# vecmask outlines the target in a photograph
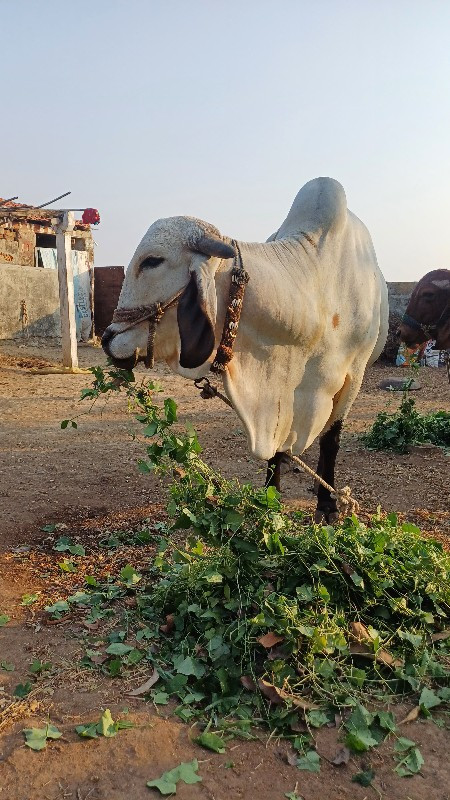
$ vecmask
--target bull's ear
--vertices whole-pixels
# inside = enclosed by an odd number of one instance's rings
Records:
[[[181,367],[191,369],[201,366],[212,354],[215,344],[214,326],[215,318],[215,307],[213,310],[212,319],[206,301],[205,293],[199,285],[196,271],[192,272],[189,283],[178,301],[177,316],[181,347],[180,358],[179,362]]]

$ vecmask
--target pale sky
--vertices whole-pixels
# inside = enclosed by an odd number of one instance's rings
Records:
[[[349,206],[369,227],[381,268],[388,280],[415,280],[432,268],[450,267],[450,8],[448,0],[187,0],[38,0],[0,0],[1,51],[0,134],[1,153],[0,196],[19,195],[20,201],[38,204],[71,189],[70,206],[98,208],[103,222],[94,232],[97,265],[126,265],[146,228],[158,217],[186,214],[206,219],[232,238],[263,242],[282,222],[298,189],[314,176],[332,176],[344,184]]]

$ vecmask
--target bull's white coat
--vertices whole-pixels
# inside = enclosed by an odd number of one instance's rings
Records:
[[[245,428],[252,455],[267,460],[280,450],[300,454],[335,420],[345,418],[360,388],[365,368],[381,354],[388,328],[388,305],[386,284],[378,266],[370,235],[361,221],[348,210],[344,190],[338,182],[329,178],[318,178],[305,185],[299,192],[285,221],[268,243],[239,243],[244,267],[249,276],[233,358],[224,377],[225,390]],[[220,237],[218,231],[206,223],[188,217],[177,217],[158,221],[151,226],[139,245],[127,271],[118,306],[124,308],[168,300],[187,284],[191,273],[195,272],[207,312],[214,325],[217,347],[219,343],[228,300],[232,259],[222,260],[193,252],[191,248],[204,233]],[[170,309],[160,324],[155,339],[155,356],[167,361],[173,370],[189,378],[207,374],[214,352],[209,361],[197,370],[182,369],[179,365],[180,343],[175,309]],[[145,355],[148,328],[145,323],[120,335],[121,324],[111,326],[116,335],[109,346],[113,358],[129,358],[136,349]],[[164,257],[164,262],[158,268],[139,270],[140,263],[148,256]]]

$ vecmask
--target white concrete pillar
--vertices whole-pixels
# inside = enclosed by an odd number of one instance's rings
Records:
[[[71,369],[78,367],[75,310],[74,290],[71,249],[71,240],[75,222],[74,213],[70,211],[64,212],[55,228],[56,232],[56,240],[59,288],[62,343],[63,366]]]

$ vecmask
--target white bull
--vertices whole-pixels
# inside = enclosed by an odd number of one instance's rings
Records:
[[[225,391],[246,430],[251,454],[269,462],[268,481],[279,488],[280,462],[285,451],[301,454],[320,435],[319,473],[332,486],[342,424],[358,394],[366,366],[374,362],[383,350],[388,328],[387,288],[377,262],[370,235],[362,222],[347,209],[345,193],[338,181],[322,177],[307,183],[299,192],[283,225],[268,243],[238,243],[244,268],[250,276],[232,358],[223,377]],[[175,372],[192,379],[206,375],[219,343],[228,302],[235,246],[212,225],[187,216],[158,220],[147,231],[129,264],[117,309],[130,309],[156,302],[164,303],[181,292],[178,304],[167,311],[156,330],[155,357],[165,360]],[[103,335],[102,346],[117,366],[131,367],[146,354],[148,323],[144,322],[126,330],[123,323],[112,324]],[[316,519],[330,521],[337,517],[336,502],[326,490],[319,486]]]

